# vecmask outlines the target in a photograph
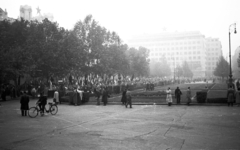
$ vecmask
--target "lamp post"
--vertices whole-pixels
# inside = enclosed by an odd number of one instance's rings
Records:
[[[232,72],[231,63],[231,36],[230,36],[232,31],[232,27],[234,27],[234,33],[236,34],[237,33],[236,28],[236,23],[232,24],[229,26],[229,61],[230,65],[229,80],[229,85],[227,86],[233,86]]]

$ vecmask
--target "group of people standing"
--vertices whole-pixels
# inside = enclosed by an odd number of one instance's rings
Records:
[[[25,90],[22,94],[21,98],[20,99],[20,103],[21,115],[23,116],[27,116],[27,112],[29,109],[29,104],[30,98],[26,91]],[[48,89],[46,86],[43,91],[40,92],[40,96],[37,102],[37,106],[38,105],[40,109],[41,115],[42,116],[44,115],[45,107],[47,103],[48,95]],[[59,103],[59,94],[57,89],[54,93],[53,101],[57,104]]]
[[[172,93],[171,88],[170,90],[170,86],[166,91],[167,94],[166,101],[169,107],[170,106],[171,106],[173,102]],[[177,102],[177,104],[180,104],[181,102],[181,97],[182,93],[180,89],[179,88],[178,86],[175,90],[175,95]],[[187,105],[190,105],[192,98],[192,96],[191,91],[189,86],[186,93]]]

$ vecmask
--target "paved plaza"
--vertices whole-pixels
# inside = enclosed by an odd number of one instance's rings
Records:
[[[74,106],[66,104],[59,105],[59,112],[54,116],[48,114],[42,117],[38,115],[36,118],[22,117],[19,109],[20,105],[18,100],[11,100],[13,101],[1,102],[0,113],[0,150],[51,150],[55,149],[60,150],[109,150],[113,149],[122,150],[178,150],[211,149],[240,149],[240,107],[214,106],[201,106],[195,105],[191,106],[181,105],[174,105],[170,107],[166,105],[133,105],[132,109],[119,105],[110,105],[104,106],[88,105]],[[30,107],[35,105],[36,100],[31,100]]]

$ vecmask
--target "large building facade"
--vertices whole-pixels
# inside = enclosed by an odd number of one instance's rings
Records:
[[[5,12],[1,7],[0,10],[0,21],[7,20],[9,20],[11,22],[15,21],[15,19],[8,17],[8,13],[6,9],[5,8]]]
[[[213,71],[215,68],[219,58],[222,54],[221,42],[217,39],[213,38],[207,38],[199,32],[174,32],[172,33],[166,32],[154,35],[145,35],[133,37],[128,43],[130,47],[137,47],[142,46],[148,48],[150,51],[149,55],[150,61],[161,61],[163,55],[167,60],[174,75],[174,70],[178,65],[181,66],[185,60],[187,62],[194,75],[195,78],[202,77],[213,77]]]

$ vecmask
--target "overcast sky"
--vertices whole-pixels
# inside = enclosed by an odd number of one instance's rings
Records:
[[[28,5],[32,7],[34,17],[38,14],[36,9],[39,5],[42,14],[47,13],[52,13],[54,17],[54,21],[58,22],[60,26],[68,29],[72,29],[75,23],[79,20],[83,20],[88,14],[92,14],[94,19],[99,22],[100,25],[103,26],[109,30],[117,32],[123,41],[126,43],[131,36],[147,33],[161,33],[165,27],[167,31],[199,31],[207,37],[219,38],[222,43],[224,56],[228,55],[229,47],[229,38],[228,34],[229,30],[229,25],[233,23],[237,23],[238,34],[231,34],[232,54],[240,44],[240,0],[0,0],[0,7],[3,9],[7,9],[9,17],[15,18],[19,17],[19,13],[20,5]]]

